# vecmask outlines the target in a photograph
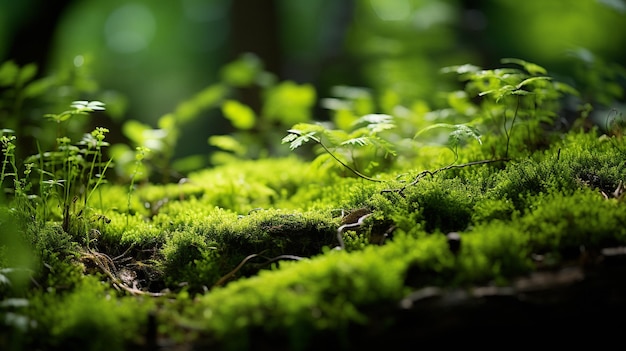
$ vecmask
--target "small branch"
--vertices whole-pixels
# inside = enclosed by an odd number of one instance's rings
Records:
[[[88,251],[80,253],[82,254],[81,258],[91,260],[99,270],[109,278],[114,288],[123,290],[133,295],[145,295],[155,297],[164,296],[164,293],[156,293],[145,291],[126,285],[115,273],[117,270],[113,261],[109,256],[103,253],[97,252],[89,248]]]
[[[337,237],[339,244],[339,246],[342,250],[345,249],[345,244],[342,236],[343,232],[347,229],[357,228],[361,226],[362,226],[363,223],[365,219],[366,219],[372,215],[372,213],[369,213],[362,216],[354,223],[345,224],[339,227],[337,231]]]
[[[244,258],[235,268],[225,275],[218,280],[213,286],[220,286],[225,284],[227,280],[231,279],[247,262],[254,258],[258,257],[262,257],[267,259],[267,261],[263,263],[264,265],[280,260],[284,259],[297,260],[302,260],[303,258],[299,256],[291,255],[280,255],[273,258],[267,258],[260,253],[258,254],[252,254]]]
[[[433,176],[438,173],[444,171],[451,169],[458,168],[462,168],[477,165],[487,164],[491,163],[500,162],[505,162],[510,160],[505,158],[503,159],[486,160],[474,161],[462,164],[454,164],[443,167],[438,169],[434,171],[425,170],[419,173],[412,182],[398,189],[386,189],[381,191],[381,193],[390,192],[396,192],[402,195],[402,194],[407,187],[417,184],[424,176],[428,175]]]
[[[276,261],[283,260],[293,260],[298,261],[303,260],[303,257],[293,255],[283,254],[285,255],[280,255],[273,258],[271,258],[263,257],[267,259],[268,260],[262,264],[265,265],[272,263]]]
[[[219,286],[224,285],[226,281],[230,279],[237,272],[250,260],[258,256],[260,256],[260,254],[251,254],[243,259],[235,268],[228,273],[222,277],[215,283],[214,282],[214,286]]]

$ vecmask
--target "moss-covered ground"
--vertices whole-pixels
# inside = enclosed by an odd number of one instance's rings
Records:
[[[512,159],[447,168],[440,158],[426,158],[376,174],[377,183],[291,157],[237,162],[196,172],[173,184],[140,184],[129,198],[127,186],[103,185],[91,201],[102,204],[73,215],[68,232],[56,221],[28,224],[31,219],[3,213],[2,229],[27,239],[23,244],[37,259],[20,291],[2,285],[4,295],[1,310],[4,319],[0,342],[7,349],[58,350],[172,349],[267,350],[360,349],[371,345],[388,346],[446,337],[446,332],[465,330],[480,334],[481,316],[495,319],[489,326],[521,330],[530,324],[514,323],[524,306],[566,316],[570,314],[557,303],[573,296],[563,287],[573,287],[600,273],[626,252],[626,205],[623,182],[626,178],[625,147],[619,138],[603,136],[595,130],[567,133],[547,147]],[[607,288],[603,284],[586,288],[589,299],[611,298],[623,307],[625,296],[596,293]],[[16,283],[18,272],[4,269],[2,278]],[[542,291],[547,298],[528,301],[531,291]],[[533,323],[541,328],[550,328],[540,313]],[[5,254],[5,266],[11,267],[11,253]],[[493,303],[494,296],[504,298],[506,303]],[[463,155],[480,155],[469,147]],[[624,279],[618,274],[606,281]]]

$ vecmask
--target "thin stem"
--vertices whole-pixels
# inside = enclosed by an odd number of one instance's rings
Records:
[[[339,163],[344,167],[351,171],[352,173],[361,178],[369,181],[376,182],[382,182],[382,180],[369,177],[361,173],[355,169],[349,166],[343,162],[330,151],[321,141],[322,140],[314,139],[319,145],[321,145],[324,150]]]
[[[96,183],[88,195],[85,203],[87,203],[89,199],[92,195],[96,189],[99,189],[99,186],[103,180],[103,175],[106,171],[111,163],[113,159],[111,157],[107,163],[102,171],[102,172]],[[100,207],[102,210],[102,202],[100,205]],[[101,201],[101,197],[100,196],[100,201]]]
[[[510,143],[510,137],[516,118],[517,118],[520,105],[521,101],[521,95],[517,95],[517,102],[513,118],[511,124],[511,126],[507,133],[506,126],[505,124],[505,131],[507,139],[505,154],[505,158],[508,158],[509,147]],[[505,114],[505,121],[506,119],[506,112]]]
[[[43,158],[44,156],[38,139],[36,143],[39,156],[39,175],[40,173],[39,186],[40,187],[39,191],[42,203],[42,212],[43,210],[41,221],[42,226],[46,222],[47,218],[47,194],[45,194],[44,185],[44,162]]]
[[[96,155],[99,154],[99,145],[97,145],[96,148],[96,154],[93,158],[90,167],[86,183],[86,189],[89,189],[89,184],[91,180],[93,175],[93,171],[95,167],[96,159],[97,159]],[[84,207],[87,207],[89,196],[84,197]]]
[[[390,192],[397,192],[402,194],[407,187],[417,184],[424,176],[428,175],[433,176],[438,173],[444,171],[456,168],[462,168],[470,166],[486,164],[498,162],[504,162],[510,160],[506,158],[504,159],[482,160],[478,161],[474,161],[462,164],[454,164],[443,167],[438,169],[434,171],[425,170],[419,173],[412,182],[406,185],[399,189],[390,189],[382,190],[381,193]]]

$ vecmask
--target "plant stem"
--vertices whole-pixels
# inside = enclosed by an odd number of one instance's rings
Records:
[[[486,164],[498,162],[504,162],[509,161],[508,157],[503,159],[483,160],[478,161],[474,161],[462,164],[454,164],[443,167],[438,169],[434,171],[425,170],[419,173],[412,182],[406,185],[399,189],[390,189],[382,190],[381,193],[390,192],[397,192],[402,195],[402,194],[407,187],[417,184],[424,176],[428,175],[433,176],[439,172],[444,171],[455,168],[461,168],[470,166]]]
[[[344,167],[351,171],[352,173],[361,178],[369,181],[376,182],[382,182],[382,180],[369,177],[361,173],[355,169],[349,166],[343,162],[330,151],[321,141],[322,140],[314,139],[319,145],[321,145],[324,150],[339,163]]]
[[[509,150],[510,140],[511,133],[516,119],[517,118],[520,105],[521,101],[521,95],[517,95],[517,102],[513,117],[510,128],[509,128],[507,132],[506,125],[506,110],[505,113],[505,123],[504,127],[507,140],[506,144],[505,157],[503,158],[507,159]]]

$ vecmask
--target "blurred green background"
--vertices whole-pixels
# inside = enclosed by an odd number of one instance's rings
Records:
[[[497,67],[501,58],[516,57],[548,67],[549,73],[573,85],[596,103],[609,107],[623,102],[624,95],[619,86],[607,85],[614,76],[611,64],[626,64],[626,3],[622,0],[372,0],[183,0],[179,1],[65,0],[0,0],[0,61],[13,60],[20,65],[36,63],[41,77],[70,67],[82,70],[98,83],[99,97],[109,105],[107,126],[132,119],[154,126],[161,117],[174,110],[178,104],[219,79],[220,67],[247,52],[255,53],[278,79],[313,84],[318,98],[328,97],[332,87],[338,85],[366,87],[379,92],[392,89],[406,105],[419,99],[434,107],[441,105],[436,92],[454,90],[456,78],[440,74],[441,67],[469,63],[487,68]],[[184,128],[175,156],[180,157],[211,151],[206,141],[209,135],[229,133],[230,124],[216,110],[202,111],[203,116]],[[314,119],[326,119],[324,109],[316,107]]]

